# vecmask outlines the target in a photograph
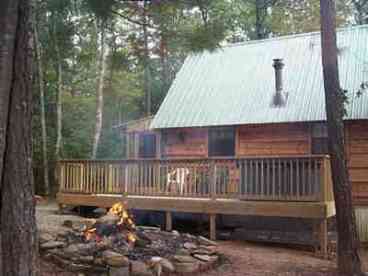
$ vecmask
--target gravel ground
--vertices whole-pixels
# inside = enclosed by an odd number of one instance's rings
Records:
[[[298,249],[294,249],[268,244],[261,244],[237,241],[228,241],[224,242],[219,242],[220,251],[225,255],[226,259],[225,263],[215,270],[202,274],[206,276],[330,276],[337,275],[336,270],[336,265],[334,260],[326,260],[315,257],[313,253]],[[39,205],[37,208],[37,222],[40,232],[54,233],[59,230],[66,229],[62,226],[63,220],[78,220],[78,216],[68,215],[61,215],[57,214],[57,204],[50,204],[48,205]],[[44,272],[42,276],[59,275],[65,276],[74,275],[55,271],[56,268],[44,262],[42,268]],[[363,250],[361,255],[366,271],[368,271],[368,250]]]
[[[63,227],[62,224],[65,220],[69,220],[74,221],[80,220],[80,218],[74,215],[64,215],[58,214],[58,207],[56,203],[51,203],[49,204],[42,204],[37,206],[36,211],[36,219],[39,233],[40,232],[44,232],[55,233],[59,231],[67,228]]]

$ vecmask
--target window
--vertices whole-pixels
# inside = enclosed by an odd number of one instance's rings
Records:
[[[317,123],[312,125],[312,154],[328,154],[328,142],[327,125],[324,123]]]
[[[235,133],[234,128],[230,127],[226,127],[222,128],[215,128],[209,129],[209,146],[208,150],[209,152],[209,156],[234,156],[235,154]]]
[[[140,134],[139,137],[139,157],[142,158],[155,158],[156,156],[156,135],[152,134]]]

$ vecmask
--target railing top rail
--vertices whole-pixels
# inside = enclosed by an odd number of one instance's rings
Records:
[[[119,163],[142,162],[173,162],[177,163],[182,162],[193,162],[216,161],[234,161],[249,160],[272,159],[329,159],[329,155],[272,155],[268,156],[252,156],[230,157],[219,157],[197,158],[171,158],[151,159],[147,158],[127,159],[67,159],[59,160],[58,163]]]

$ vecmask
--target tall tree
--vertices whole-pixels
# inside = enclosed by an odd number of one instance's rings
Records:
[[[106,52],[105,29],[105,22],[101,22],[100,27],[96,22],[97,44],[99,49],[98,54],[98,59],[97,66],[98,64],[96,95],[96,118],[94,134],[92,154],[92,159],[96,159],[98,147],[101,135],[103,118],[103,103],[104,95],[103,97],[104,89],[104,84],[106,72]]]
[[[55,26],[54,25],[53,34],[54,40],[54,44],[56,56],[55,63],[56,61],[57,81],[57,91],[56,104],[57,108],[56,115],[56,133],[55,157],[57,161],[60,157],[60,154],[62,142],[62,122],[63,122],[62,118],[63,114],[62,109],[62,105],[63,83],[63,77],[62,58],[60,50],[59,43],[57,35]]]
[[[0,176],[1,200],[0,211],[2,259],[2,275],[16,275],[25,276],[37,274],[37,247],[33,185],[33,180],[31,162],[31,137],[32,63],[30,9],[30,0],[2,0],[0,4],[0,124]]]
[[[368,0],[353,0],[352,2],[354,10],[354,14],[356,22],[360,25],[363,24],[367,24],[368,22]]]
[[[142,14],[143,22],[142,20],[143,43],[144,51],[143,55],[144,73],[144,80],[145,102],[146,115],[148,116],[151,115],[151,101],[152,95],[151,97],[150,75],[150,55],[148,43],[148,26],[147,28],[148,20],[147,12],[148,6],[147,1],[143,1],[143,16]]]
[[[33,28],[34,34],[35,52],[37,61],[38,83],[40,102],[41,131],[42,135],[41,134],[42,140],[42,149],[44,181],[44,191],[45,195],[49,195],[50,190],[49,183],[49,175],[48,177],[49,171],[48,163],[47,144],[46,118],[45,113],[45,104],[44,81],[44,73],[43,75],[44,70],[42,60],[42,52],[39,38],[38,33],[38,29],[36,15],[33,18]]]
[[[332,177],[335,203],[336,207],[336,214],[338,238],[338,271],[344,275],[362,275],[360,258],[358,252],[358,241],[355,220],[355,216],[353,211],[351,182],[349,180],[349,175],[346,163],[346,159],[344,147],[344,128],[343,117],[345,112],[344,103],[345,96],[343,91],[340,86],[338,68],[338,53],[335,27],[336,23],[335,0],[320,0],[321,32],[322,59],[325,94],[327,121],[329,141],[329,150],[331,161]]]

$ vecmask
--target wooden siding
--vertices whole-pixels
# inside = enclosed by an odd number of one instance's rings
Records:
[[[352,182],[354,200],[356,204],[362,204],[366,205],[368,202],[368,121],[360,121],[358,122],[350,122],[346,123],[346,129],[345,133],[346,137],[346,147],[349,170],[350,174],[350,178]]]
[[[161,147],[162,157],[198,157],[203,158],[208,156],[208,133],[207,129],[199,128],[187,128],[183,129],[177,129],[167,130],[163,133],[162,138],[162,142]]]
[[[250,126],[239,126],[237,147],[236,151],[238,156],[250,156],[289,155],[301,155],[310,153],[310,131],[307,124],[302,124],[297,123],[293,124],[262,125]]]

